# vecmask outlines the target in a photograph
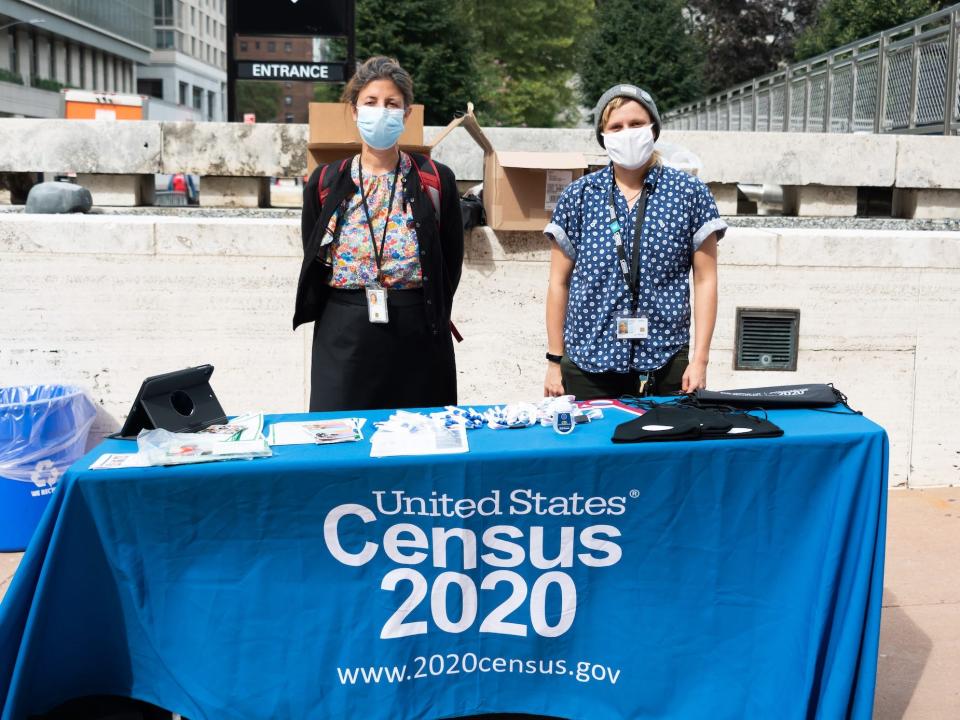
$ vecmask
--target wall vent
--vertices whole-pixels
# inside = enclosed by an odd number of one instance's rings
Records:
[[[737,308],[736,317],[735,354],[734,370],[768,370],[795,371],[797,367],[798,338],[800,310],[788,309]]]

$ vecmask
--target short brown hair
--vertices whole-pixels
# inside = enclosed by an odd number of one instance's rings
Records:
[[[361,92],[369,83],[379,80],[388,80],[394,83],[400,91],[403,97],[405,107],[410,107],[414,102],[413,87],[413,81],[410,75],[395,59],[384,56],[373,56],[360,65],[343,90],[341,101],[355,106]]]

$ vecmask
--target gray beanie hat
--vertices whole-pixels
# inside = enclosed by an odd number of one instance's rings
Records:
[[[652,121],[654,138],[655,142],[659,137],[661,125],[661,119],[652,95],[647,91],[637,86],[629,84],[617,84],[606,91],[599,100],[593,111],[595,124],[596,136],[600,145],[605,148],[601,126],[603,110],[614,98],[625,97],[637,101],[649,112]]]

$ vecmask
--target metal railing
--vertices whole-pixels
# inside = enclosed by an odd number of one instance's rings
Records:
[[[960,135],[960,93],[958,89],[958,35],[960,31],[960,3],[938,12],[857,41],[668,112],[664,117],[664,127],[679,130],[819,132],[858,132]]]

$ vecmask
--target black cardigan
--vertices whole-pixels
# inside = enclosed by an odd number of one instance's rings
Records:
[[[414,159],[410,169],[402,179],[405,196],[408,200],[417,233],[427,322],[434,335],[448,332],[453,298],[460,280],[464,250],[462,221],[459,204],[459,197],[454,173],[445,165],[436,162],[441,184],[441,217],[438,229],[433,204],[421,185]],[[319,259],[323,235],[334,211],[345,199],[354,195],[359,189],[351,178],[350,161],[340,170],[341,162],[329,164],[327,172],[336,172],[323,208],[319,202],[318,187],[322,165],[314,171],[304,188],[301,232],[304,252],[297,290],[293,327],[319,319],[329,294],[330,267]]]

